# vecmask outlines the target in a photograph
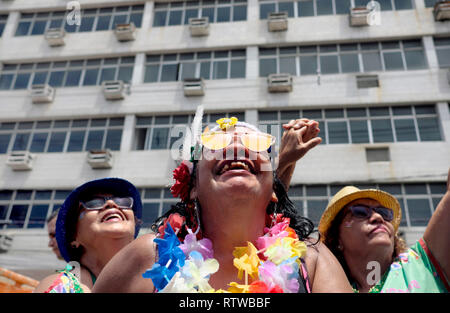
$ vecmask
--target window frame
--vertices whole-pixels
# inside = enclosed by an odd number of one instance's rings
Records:
[[[92,117],[84,119],[62,120],[31,121],[33,127],[26,129],[19,129],[21,122],[2,122],[5,123],[14,123],[14,127],[11,129],[0,129],[0,135],[7,134],[11,134],[5,155],[15,150],[13,150],[17,136],[20,134],[24,134],[29,135],[27,141],[25,150],[30,151],[35,134],[47,134],[44,146],[44,150],[36,152],[32,151],[32,153],[58,153],[79,152],[86,151],[88,138],[89,134],[94,131],[103,131],[101,149],[106,149],[108,133],[114,130],[121,130],[122,132],[121,136],[123,136],[124,124],[125,119],[122,115],[118,117]],[[83,130],[84,132],[84,136],[81,150],[72,151],[68,151],[71,135],[72,133]],[[55,133],[65,133],[64,141],[62,147],[62,151],[49,152],[51,137]],[[105,119],[107,123],[103,126],[96,126],[92,125],[92,121],[99,120]],[[87,126],[78,127],[73,124],[79,121],[87,121]],[[49,122],[50,126],[46,128],[39,128],[37,124],[43,122]],[[121,125],[110,125],[116,119],[122,119]],[[59,127],[56,125],[59,121],[68,123],[68,125],[64,127]],[[118,145],[120,151],[120,141]],[[2,124],[0,121],[0,128]],[[118,151],[114,149],[113,151]]]
[[[400,142],[413,142],[440,141],[444,138],[437,109],[435,104],[416,104],[412,105],[404,105],[400,106],[396,105],[384,106],[379,108],[386,108],[389,112],[385,115],[379,115],[371,114],[370,109],[375,109],[379,107],[357,107],[337,108],[343,111],[343,116],[339,117],[326,117],[326,111],[335,109],[311,109],[320,113],[320,115],[314,116],[308,116],[309,109],[273,110],[268,111],[258,110],[258,127],[262,130],[267,129],[267,126],[273,127],[275,126],[279,127],[279,134],[273,133],[279,143],[282,134],[281,125],[288,122],[291,119],[283,119],[281,115],[285,112],[291,112],[299,118],[309,118],[317,121],[321,130],[319,135],[322,139],[322,144],[369,144],[391,142],[395,143]],[[439,135],[440,139],[432,140],[428,140],[422,139],[418,122],[419,119],[430,119],[433,118],[438,122],[436,126],[439,130]],[[328,124],[332,122],[346,122],[348,142],[344,143],[329,143],[329,128]],[[397,140],[397,129],[395,126],[395,121],[402,120],[408,120],[410,119],[414,120],[414,128],[416,140]],[[388,119],[392,136],[392,141],[375,142],[374,137],[374,131],[372,121],[381,120],[385,120]],[[353,134],[351,126],[351,121],[359,121],[366,122],[366,127],[368,134],[368,142],[359,142],[353,143]],[[410,108],[412,113],[402,115],[394,114],[394,108]],[[364,110],[364,116],[349,116],[348,112],[353,109]],[[269,114],[276,114],[276,119],[267,119],[260,120],[261,112]],[[419,113],[417,108],[428,107],[433,108],[434,113]]]

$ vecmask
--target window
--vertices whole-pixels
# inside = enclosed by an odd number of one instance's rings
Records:
[[[400,225],[402,227],[409,227],[426,226],[438,203],[445,193],[446,189],[446,182],[440,182],[438,183],[416,183],[390,184],[374,183],[369,185],[364,183],[348,183],[348,185],[353,185],[361,189],[366,189],[370,188],[379,189],[388,192],[398,199],[402,209],[402,219]],[[292,200],[302,216],[308,217],[317,226],[324,211],[331,199],[344,185],[295,185],[290,187],[288,194],[290,199]]]
[[[348,14],[351,6],[351,0],[311,0],[289,1],[280,2],[271,0],[264,1],[260,1],[260,19],[266,19],[269,13],[274,12],[288,12],[288,16],[291,18],[298,17],[317,16],[322,15]]]
[[[286,1],[264,0],[260,0],[260,19],[267,19],[269,13],[274,12],[287,12],[290,18],[304,17],[328,15],[349,14],[350,8],[353,7],[365,7],[370,0],[312,0]],[[378,2],[382,11],[391,10],[400,10],[413,9],[413,0],[378,0]]]
[[[377,0],[377,1],[380,5],[380,7],[382,11],[395,10],[403,10],[414,9],[413,0]],[[366,7],[367,3],[371,1],[372,0],[354,0],[355,6],[356,7]]]
[[[128,56],[126,57],[120,57],[99,59],[79,60],[31,63],[15,64],[5,64],[0,75],[0,90],[17,89],[27,89],[33,84],[48,84],[54,87],[73,87],[95,85],[100,85],[103,80],[122,80],[129,83],[132,77],[134,62],[134,56]]]
[[[440,68],[446,68],[450,67],[450,37],[444,37],[442,38],[434,38],[434,43],[438,60],[438,61]]]
[[[166,115],[164,116],[137,116],[134,147],[137,150],[181,149],[183,142],[185,133],[186,125],[190,125],[194,115]],[[203,119],[203,127],[217,125],[215,121],[225,116],[228,117],[235,116],[241,121],[245,121],[245,114],[240,112],[234,112],[230,113],[224,113],[204,114]]]
[[[66,22],[66,11],[41,12],[37,13],[26,13],[22,12],[16,31],[15,36],[40,35],[44,34],[46,29],[51,28],[60,28],[64,27],[65,31],[70,32],[82,32],[106,30],[110,30],[115,29],[116,24],[134,23],[136,27],[141,27],[144,5],[134,5],[132,6],[122,6],[93,9],[85,9],[81,11],[81,21],[80,25],[70,25]]]
[[[147,55],[145,75],[144,76],[144,82],[155,82],[178,81],[187,78],[200,77],[206,79],[218,79],[241,78],[245,78],[245,68],[246,54],[245,50],[233,50],[227,51],[201,52],[157,55]]]
[[[320,131],[319,136],[323,139],[322,144],[346,144],[417,141],[438,141],[442,140],[438,117],[434,105],[417,105],[413,106],[374,107],[366,108],[325,109],[311,110],[271,111],[259,111],[259,128],[263,131],[269,132],[276,137],[279,143],[283,132],[282,125],[293,119],[302,118],[314,119],[319,122]]]
[[[305,75],[317,75],[319,72],[323,74],[348,73],[368,72],[375,71],[406,70],[414,70],[427,68],[427,65],[421,40],[405,40],[401,41],[376,42],[344,44],[331,44],[316,46],[285,47],[271,48],[259,47],[259,69],[260,77],[264,77],[274,73],[289,73],[296,76]]]
[[[197,0],[195,1],[171,2],[155,2],[154,13],[153,26],[156,27],[180,25],[185,25],[189,23],[189,18],[208,17],[210,23],[245,21],[247,18],[247,0]]]
[[[439,2],[441,0],[424,0],[425,2],[425,7],[429,8],[430,7],[434,7],[435,3]]]
[[[120,145],[124,121],[123,118],[94,118],[92,119],[64,120],[48,121],[24,122],[0,123],[0,153],[5,153],[16,150],[28,150],[33,153],[50,152],[65,152],[86,151],[92,149],[103,149],[120,150]]]
[[[54,211],[60,207],[71,191],[72,190],[0,190],[0,220],[5,220],[10,222],[4,225],[0,225],[0,229],[9,228],[44,228],[45,226],[47,217]]]
[[[4,29],[5,28],[8,16],[7,14],[0,14],[0,37],[2,36]]]
[[[169,188],[146,188],[141,191],[141,196],[143,205],[142,216],[142,228],[150,228],[153,223],[158,217],[162,215],[170,209],[172,205],[174,205],[179,201],[173,197]]]

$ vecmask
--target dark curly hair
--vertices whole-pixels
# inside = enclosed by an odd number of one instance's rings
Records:
[[[290,227],[295,230],[301,241],[306,240],[314,230],[314,225],[311,220],[300,215],[294,204],[289,198],[285,186],[277,176],[275,171],[273,171],[273,189],[278,199],[276,203],[272,202],[267,206],[266,213],[269,215],[275,212],[278,214],[281,213],[285,217],[290,218]],[[176,213],[186,218],[186,225],[190,228],[194,227],[195,220],[192,215],[192,211],[187,204],[183,202],[179,202],[172,206],[171,209],[161,216],[157,218],[151,227],[152,231],[157,232],[160,227],[171,214]],[[191,183],[189,189],[190,191],[192,189],[196,174],[196,162],[194,162],[194,169],[191,175]],[[186,230],[181,230],[179,234],[182,238],[187,234]],[[198,202],[196,206],[200,206]]]

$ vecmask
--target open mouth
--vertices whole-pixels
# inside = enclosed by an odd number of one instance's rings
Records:
[[[256,173],[255,167],[254,167],[253,163],[248,160],[225,160],[220,163],[216,172],[216,175],[221,175],[229,171],[238,170],[244,170],[251,173],[255,175]]]
[[[124,221],[125,219],[125,218],[119,210],[114,209],[112,210],[108,210],[104,216],[102,217],[101,222],[113,222]]]

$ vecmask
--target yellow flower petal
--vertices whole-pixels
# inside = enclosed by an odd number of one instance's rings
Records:
[[[218,123],[220,128],[225,131],[231,128],[237,123],[238,119],[236,117],[232,117],[230,118],[222,118],[217,120],[216,123]]]
[[[248,293],[249,291],[249,285],[242,285],[235,282],[231,282],[229,285],[228,291],[232,293]]]
[[[233,252],[233,256],[235,256],[235,259],[233,261],[234,266],[239,269],[238,275],[238,279],[242,279],[243,272],[245,272],[253,278],[256,278],[258,274],[258,267],[260,260],[257,254],[257,250],[255,246],[251,242],[247,242],[247,247],[236,247]]]

